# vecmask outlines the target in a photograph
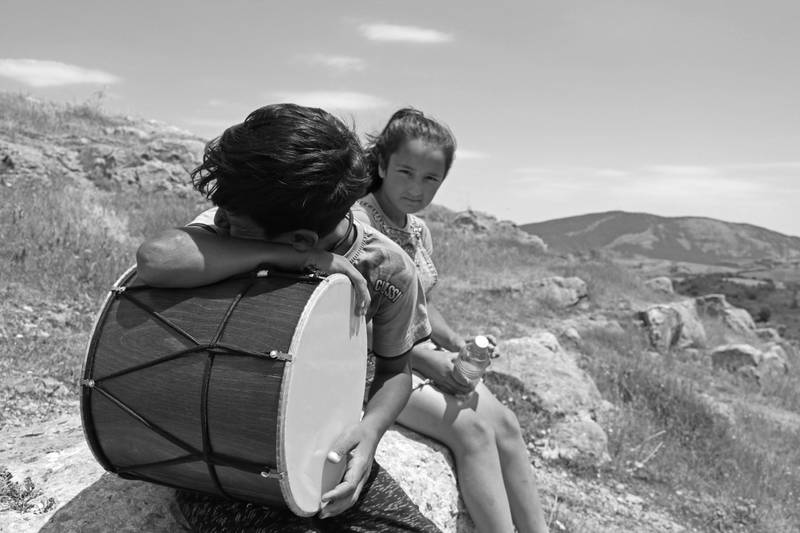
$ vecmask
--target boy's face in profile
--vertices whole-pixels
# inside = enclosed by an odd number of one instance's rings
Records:
[[[304,242],[308,245],[303,245],[299,248],[301,251],[312,247],[319,242],[318,236],[312,231],[303,229],[286,232],[273,236],[268,236],[265,230],[250,217],[246,215],[242,215],[234,214],[219,207],[216,213],[214,222],[216,226],[223,228],[227,228],[230,236],[235,238],[265,241],[274,243],[289,244],[297,247],[298,243]],[[298,234],[302,234],[305,239],[298,239]],[[311,238],[309,234],[314,235]]]
[[[237,215],[220,208],[215,215],[215,226],[227,228],[231,237],[256,240],[268,241],[272,241],[275,239],[268,239],[265,231],[249,217],[245,215]]]

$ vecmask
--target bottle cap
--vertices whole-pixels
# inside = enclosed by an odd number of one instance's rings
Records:
[[[485,349],[489,347],[490,343],[487,337],[482,335],[479,335],[474,338],[474,343],[478,348]]]

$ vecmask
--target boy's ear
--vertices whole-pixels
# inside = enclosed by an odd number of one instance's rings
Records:
[[[296,250],[300,252],[305,252],[313,248],[319,240],[319,236],[315,231],[304,229],[291,231],[291,244],[294,248]]]
[[[386,161],[381,157],[379,157],[378,162],[378,174],[381,179],[384,179],[386,174],[387,166]]]

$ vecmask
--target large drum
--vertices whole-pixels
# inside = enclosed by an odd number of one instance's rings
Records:
[[[364,393],[367,347],[365,320],[354,315],[354,298],[349,280],[339,273],[325,278],[271,274],[265,271],[194,289],[158,289],[138,283],[133,267],[115,284],[100,313],[89,344],[83,373],[81,407],[85,436],[94,455],[104,468],[121,476],[267,505],[287,507],[300,516],[314,515],[320,508],[320,496],[340,482],[345,465],[326,462],[327,452],[344,428],[359,421]]]

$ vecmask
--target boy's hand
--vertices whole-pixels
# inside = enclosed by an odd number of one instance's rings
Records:
[[[365,315],[369,307],[371,300],[368,288],[368,284],[362,274],[343,256],[320,250],[312,250],[307,261],[305,267],[325,272],[329,274],[336,273],[340,273],[346,275],[350,280],[354,288],[356,297],[356,314],[360,316]]]
[[[323,507],[319,514],[319,518],[326,518],[340,514],[355,504],[369,476],[377,443],[377,438],[368,435],[362,425],[358,424],[345,431],[338,439],[328,454],[327,459],[335,464],[343,460],[347,460],[347,466],[342,481],[334,488],[322,495]]]

